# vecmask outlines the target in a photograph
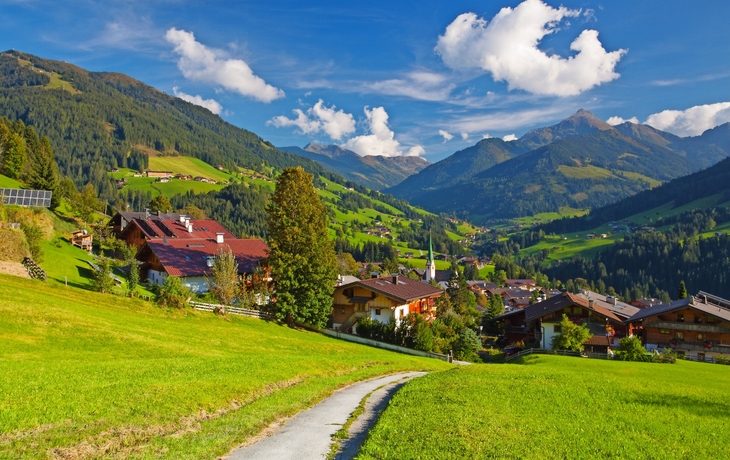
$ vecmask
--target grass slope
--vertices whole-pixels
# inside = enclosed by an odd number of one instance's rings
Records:
[[[221,318],[208,313],[163,310],[143,302],[3,275],[0,296],[0,391],[0,458],[213,458],[224,454],[280,417],[289,416],[321,400],[337,388],[362,379],[403,370],[443,370],[450,365],[433,359],[423,359],[343,342],[314,333],[297,331],[264,321],[246,318]]]
[[[216,180],[218,182],[226,182],[230,180],[231,176],[215,168],[199,159],[185,156],[151,156],[149,159],[149,169],[153,170],[170,171],[176,174],[182,174],[196,176],[200,176]]]
[[[681,361],[674,365],[619,362],[548,356],[529,356],[526,365],[469,366],[416,379],[397,393],[369,436],[358,459],[398,459],[411,458],[432,459],[497,458],[529,459],[644,458],[730,458],[730,406],[726,397],[726,389],[730,383],[730,367]]]

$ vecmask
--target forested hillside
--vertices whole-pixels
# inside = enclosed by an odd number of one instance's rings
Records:
[[[149,154],[180,154],[199,158],[212,165],[239,166],[255,169],[263,163],[278,168],[300,164],[315,175],[326,171],[315,162],[277,150],[273,145],[251,132],[235,127],[203,108],[170,96],[122,74],[97,72],[90,72],[70,64],[44,59],[17,51],[0,53],[0,115],[15,120],[21,120],[49,138],[61,173],[73,179],[78,187],[91,182],[103,198],[112,200],[116,195],[116,189],[106,172],[118,167],[145,168]]]

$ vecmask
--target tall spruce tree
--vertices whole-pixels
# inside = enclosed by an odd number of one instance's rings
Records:
[[[277,181],[276,190],[267,208],[270,253],[269,263],[275,288],[274,312],[277,318],[290,324],[299,321],[323,327],[332,311],[332,295],[337,276],[337,263],[333,242],[328,239],[327,212],[312,183],[313,176],[300,167],[285,168]]]

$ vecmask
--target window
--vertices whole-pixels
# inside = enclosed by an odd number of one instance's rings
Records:
[[[377,297],[377,293],[376,292],[372,292],[371,297],[373,299],[375,299]]]
[[[709,323],[713,323],[715,322],[714,317],[708,315],[707,318],[706,322],[709,324]]]
[[[343,291],[344,296],[349,298],[353,297],[353,288],[348,288]]]
[[[697,336],[698,341],[704,340],[702,339],[704,338],[702,333],[698,333]]]
[[[670,332],[670,330],[668,329],[660,329],[660,333],[663,334],[669,334]]]
[[[694,315],[694,323],[701,323],[701,316],[699,315]]]
[[[345,308],[341,308],[341,314],[345,314]]]
[[[376,315],[380,315],[381,314],[381,310],[382,309],[379,308],[375,309],[375,313]]]
[[[573,313],[576,314],[580,314],[582,311],[581,307],[574,307],[573,309]]]
[[[554,325],[553,328],[554,333],[560,333],[562,332],[561,327],[560,325]]]
[[[684,315],[682,313],[678,313],[677,316],[677,322],[684,322]]]
[[[685,340],[684,339],[683,332],[677,332],[676,334],[676,338],[681,341]]]

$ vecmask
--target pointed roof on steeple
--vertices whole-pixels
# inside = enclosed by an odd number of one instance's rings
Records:
[[[433,265],[435,264],[434,259],[433,251],[432,246],[432,241],[431,232],[429,232],[429,247],[428,260],[428,264]]]

